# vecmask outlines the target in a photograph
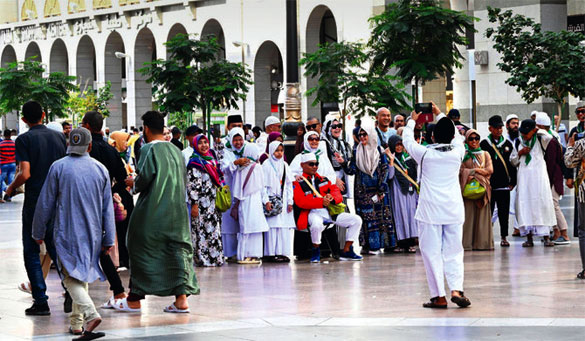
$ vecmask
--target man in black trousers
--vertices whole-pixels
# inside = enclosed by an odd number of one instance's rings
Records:
[[[491,157],[494,171],[490,179],[490,183],[492,190],[491,199],[491,206],[492,214],[497,203],[500,227],[501,243],[501,247],[509,247],[509,242],[507,241],[510,203],[510,192],[516,184],[516,176],[517,170],[510,162],[510,156],[513,150],[513,146],[511,142],[503,136],[503,128],[504,124],[501,116],[496,115],[489,118],[488,122],[490,134],[480,144],[481,149],[489,153]]]

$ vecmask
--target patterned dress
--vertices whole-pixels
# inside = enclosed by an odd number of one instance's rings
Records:
[[[383,248],[392,248],[396,246],[396,239],[394,229],[391,207],[389,187],[387,183],[389,165],[385,155],[379,151],[381,153],[378,167],[372,176],[363,172],[357,167],[356,162],[352,162],[352,167],[355,172],[355,178],[354,193],[356,213],[362,218],[363,222],[359,237],[360,245],[366,250],[376,251]],[[384,197],[382,201],[373,202],[372,197],[379,193],[383,193]],[[355,161],[356,150],[354,148],[353,161]]]
[[[189,180],[187,189],[190,205],[199,204],[199,216],[196,218],[191,217],[191,233],[194,251],[194,262],[196,266],[220,266],[224,264],[224,259],[221,238],[221,213],[217,211],[215,206],[216,188],[213,184],[208,174],[193,167],[187,171]]]

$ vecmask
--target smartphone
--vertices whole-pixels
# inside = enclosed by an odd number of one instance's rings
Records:
[[[417,123],[422,124],[430,122],[432,122],[434,119],[432,111],[432,103],[416,103],[415,106],[415,112],[420,113],[421,113],[417,121]]]

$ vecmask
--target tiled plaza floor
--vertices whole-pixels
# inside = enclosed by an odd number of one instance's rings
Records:
[[[427,310],[420,305],[429,298],[421,255],[383,255],[366,257],[363,262],[330,262],[316,265],[303,262],[254,266],[229,265],[219,268],[195,269],[202,289],[201,295],[189,298],[192,314],[178,315],[162,313],[163,307],[171,302],[171,298],[148,297],[143,303],[143,314],[126,314],[101,310],[104,321],[100,327],[108,339],[137,338],[148,340],[400,340],[582,340],[585,329],[585,281],[576,280],[575,275],[581,268],[576,238],[571,245],[545,248],[538,242],[533,249],[523,249],[519,238],[514,238],[510,248],[502,249],[497,245],[494,251],[465,252],[465,291],[472,301],[470,309]],[[57,275],[53,270],[48,279],[51,312],[51,317],[26,317],[23,310],[31,305],[31,297],[17,289],[17,284],[27,279],[22,259],[20,213],[22,202],[21,197],[10,203],[0,205],[0,340],[41,339],[67,340],[68,320],[62,309],[63,299]],[[106,283],[97,282],[90,285],[90,292],[97,306],[111,296]],[[565,197],[561,204],[572,227],[572,197]],[[128,275],[123,272],[122,282],[127,285]],[[499,228],[494,226],[497,241]]]

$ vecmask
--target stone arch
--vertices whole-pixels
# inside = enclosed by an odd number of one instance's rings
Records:
[[[69,73],[69,68],[67,48],[65,44],[62,39],[58,39],[53,42],[50,52],[49,67],[49,72],[62,72],[68,75]]]
[[[16,62],[17,60],[15,49],[10,45],[6,45],[2,52],[0,63],[0,67],[5,68],[9,63]]]
[[[188,34],[187,30],[184,25],[180,24],[181,23],[177,23],[173,25],[169,31],[167,38],[167,41],[171,40],[173,38],[178,34]],[[169,53],[167,49],[166,56],[168,60],[169,57]]]
[[[112,131],[120,129],[124,126],[127,126],[126,108],[123,102],[123,94],[125,87],[127,57],[123,57],[120,54],[125,54],[126,52],[123,40],[119,32],[113,31],[109,35],[106,41],[105,48],[104,68],[105,74],[105,81],[111,83],[111,91],[114,97],[109,101],[108,108],[110,111],[110,115],[107,120],[108,124]],[[115,57],[117,52],[124,58]]]
[[[96,59],[95,46],[92,39],[85,34],[80,40],[77,47],[76,61],[77,67],[76,76],[77,74],[77,81],[80,86],[82,91],[90,87],[92,87],[95,91],[94,83],[96,79]]]
[[[337,42],[337,24],[334,16],[330,8],[324,5],[319,5],[313,9],[308,20],[306,30],[306,53],[314,53],[318,49],[318,45],[328,43]],[[308,116],[314,116],[319,117],[323,120],[329,111],[333,111],[337,110],[337,103],[322,103],[316,107],[311,105],[315,98],[315,95],[307,97],[308,104],[307,109]],[[307,78],[307,90],[317,85],[317,78]]]
[[[28,58],[36,57],[34,61],[42,62],[42,58],[41,51],[37,43],[35,42],[31,42],[27,47],[25,53],[25,60],[30,59]]]
[[[147,111],[152,110],[152,85],[146,82],[147,76],[141,74],[138,70],[144,67],[145,63],[150,62],[156,59],[156,44],[154,36],[151,30],[147,28],[143,28],[139,32],[137,36],[134,48],[134,73],[135,103],[136,123],[140,122],[140,117]]]
[[[218,56],[218,59],[226,59],[226,50],[225,37],[223,29],[220,23],[215,19],[209,19],[205,24],[202,29],[201,34],[201,39],[209,39],[210,35],[216,37],[218,43],[221,48],[221,52]]]
[[[254,96],[255,118],[255,125],[262,127],[264,122],[265,118],[272,114],[272,106],[277,105],[278,95],[283,83],[283,61],[281,53],[277,45],[272,41],[266,41],[262,43],[257,52],[254,61]]]

